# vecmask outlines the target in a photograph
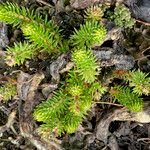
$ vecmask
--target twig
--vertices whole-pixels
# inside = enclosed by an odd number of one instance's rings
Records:
[[[135,20],[138,22],[143,24],[147,26],[150,26],[150,23],[142,21],[143,20]]]
[[[11,112],[8,118],[8,120],[6,124],[2,126],[0,126],[0,133],[2,133],[9,129],[13,124],[14,122],[14,120],[16,116],[16,111],[12,111],[14,112]]]
[[[150,138],[141,138],[136,141],[150,141]]]
[[[7,116],[10,114],[10,110],[8,109],[4,106],[0,106],[0,110],[4,112]]]
[[[18,135],[17,131],[15,130],[14,126],[12,126],[10,127],[14,134],[17,135]]]
[[[117,104],[109,102],[95,102],[96,104],[100,104],[113,105],[119,107],[123,107],[123,105],[119,104]]]
[[[108,148],[107,144],[102,150],[106,150]]]
[[[150,143],[150,138],[141,138],[137,140],[139,142],[139,141],[142,141],[146,143]],[[146,141],[148,141],[146,142]]]

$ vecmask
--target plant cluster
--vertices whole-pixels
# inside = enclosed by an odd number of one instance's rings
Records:
[[[106,6],[102,5],[93,5],[95,6],[91,6],[85,10],[85,19],[90,21],[91,20],[95,20],[100,21],[104,15],[105,9],[106,11]]]
[[[40,52],[46,52],[50,54],[55,53],[60,51],[60,47],[62,44],[62,38],[59,32],[60,32],[59,28],[56,26],[52,20],[48,20],[48,18],[49,17],[45,16],[44,22],[41,16],[34,15],[34,11],[30,11],[26,8],[22,6],[21,7],[16,4],[9,3],[5,3],[0,5],[0,20],[6,23],[11,24],[14,26],[16,26],[20,27],[23,32],[23,33],[27,40],[26,44],[17,44],[12,48],[8,48],[8,51],[9,57],[6,58],[7,61],[7,58],[12,58],[13,60],[10,65],[20,65],[25,59],[32,58],[31,56],[37,55],[37,51]],[[27,52],[22,53],[23,49],[27,49]],[[19,57],[17,56],[19,53]]]
[[[72,44],[77,47],[83,47],[85,46],[89,48],[98,44],[99,45],[101,45],[104,40],[106,35],[106,31],[104,27],[97,21],[93,20],[94,21],[86,21],[84,25],[81,25],[79,30],[74,29],[76,30],[75,31],[73,35],[71,37]]]
[[[123,79],[128,83],[129,83],[129,87],[125,86],[127,87],[121,86],[117,86],[113,87],[110,91],[110,93],[114,98],[116,100],[121,104],[124,106],[125,106],[130,110],[135,112],[142,111],[143,107],[143,99],[141,97],[142,94],[146,95],[150,94],[150,77],[148,77],[148,74],[144,73],[139,70],[135,71],[135,70],[131,71],[130,71],[122,75]]]
[[[88,83],[83,80],[82,79],[79,75],[79,74],[74,71],[76,70],[69,71],[69,75],[68,79],[66,79],[65,83],[63,83],[61,88],[58,91],[54,92],[54,94],[52,98],[45,101],[36,107],[34,114],[35,119],[44,123],[39,129],[40,133],[44,133],[45,135],[49,131],[51,132],[57,130],[57,135],[59,135],[63,132],[65,131],[68,133],[73,133],[77,128],[82,121],[87,112],[91,108],[93,101],[93,96],[96,92],[100,92],[98,93],[103,94],[105,92],[105,88],[103,87],[97,82]]]
[[[6,61],[7,65],[12,66],[16,65],[20,65],[24,63],[23,62],[27,59],[31,59],[36,52],[36,48],[35,45],[31,44],[27,42],[23,42],[25,43],[17,43],[19,44],[14,43],[14,47],[9,47],[7,48],[6,57]]]
[[[7,100],[11,99],[11,96],[12,98],[15,94],[16,96],[16,86],[14,84],[6,83],[8,84],[4,84],[4,85],[0,87],[0,101],[2,100],[5,101],[9,101]]]
[[[131,16],[131,13],[127,7],[123,4],[116,4],[116,6],[113,13],[111,12],[109,13],[109,17],[117,26],[127,28],[131,28],[135,23],[135,18],[134,20]]]
[[[99,96],[104,93],[105,89],[100,83],[96,82],[97,77],[100,69],[96,63],[96,59],[92,53],[91,47],[97,44],[101,45],[106,35],[106,31],[104,27],[97,20],[85,21],[85,24],[81,25],[79,30],[75,30],[73,35],[69,38],[67,43],[71,43],[72,48],[72,60],[75,64],[74,69],[70,71],[65,81],[62,85],[59,90],[54,92],[54,96],[41,104],[34,110],[34,115],[35,119],[44,123],[39,130],[42,132],[47,131],[54,131],[56,128],[58,135],[65,131],[69,133],[74,132],[92,105],[93,96],[95,95],[95,92],[100,92]],[[30,12],[27,8],[21,7],[15,4],[7,3],[0,6],[0,20],[1,20],[7,23],[12,24],[21,28],[28,42],[21,43],[17,44],[12,48],[7,48],[7,55],[6,59],[10,65],[18,65],[22,64],[25,60],[31,58],[38,52],[46,51],[50,53],[53,52],[58,52],[62,45],[62,37],[59,32],[60,31],[58,27],[52,21],[48,21],[47,16],[43,22],[42,17],[34,15],[34,11]]]
[[[129,86],[133,88],[133,92],[136,93],[136,94],[141,96],[143,94],[148,95],[150,92],[150,76],[149,78],[147,73],[144,73],[139,70],[135,71],[134,69],[133,71],[130,71],[127,75],[126,73],[125,80],[128,80],[129,82]]]
[[[19,7],[17,4],[7,3],[0,6],[0,20],[12,25],[17,26],[22,30],[27,40],[23,43],[14,44],[14,47],[8,47],[6,53],[6,61],[10,66],[22,64],[26,59],[31,59],[40,52],[55,53],[59,53],[66,48],[71,47],[71,58],[74,63],[74,68],[70,70],[65,79],[61,84],[59,89],[53,93],[52,98],[44,101],[35,108],[33,115],[36,120],[44,123],[40,126],[39,131],[45,135],[49,134],[50,132],[54,132],[58,135],[65,132],[69,133],[73,133],[77,128],[90,109],[93,103],[94,98],[99,100],[101,96],[106,90],[101,84],[98,80],[98,76],[100,72],[100,68],[97,64],[96,59],[92,52],[91,48],[97,45],[101,45],[105,38],[106,34],[106,30],[99,20],[103,16],[104,8],[100,6],[93,6],[85,11],[85,21],[83,25],[80,25],[79,30],[75,29],[74,33],[67,39],[63,40],[59,27],[55,25],[54,21],[48,19],[47,15],[44,20],[39,16],[34,15],[34,11],[30,11],[24,7]],[[133,88],[133,90],[127,87],[116,86],[110,90],[110,94],[122,104],[128,108],[133,111],[141,111],[143,106],[142,98],[138,97],[142,94],[148,95],[150,90],[149,84],[150,80],[147,76],[148,75],[143,73],[138,70],[130,72],[124,75],[124,79],[129,82],[129,86]],[[120,6],[116,6],[114,16],[114,21],[117,25],[126,27],[130,27],[133,22],[132,21],[129,11],[126,7],[122,5]],[[3,87],[0,91],[4,91],[8,92],[8,88]],[[9,99],[10,95],[8,94],[5,99]],[[11,93],[12,96],[15,93]]]
[[[143,102],[142,98],[141,98],[136,94],[133,92],[132,91],[129,87],[118,86],[114,86],[116,87],[112,88],[110,92],[111,94],[114,98],[114,100],[116,100],[121,104],[126,107],[130,110],[136,112],[142,111],[143,107]]]
[[[91,107],[93,102],[93,98],[96,92],[100,93],[99,94],[99,98],[105,92],[105,88],[101,86],[101,84],[96,81],[97,77],[99,73],[99,67],[96,63],[96,59],[93,54],[90,48],[95,44],[101,44],[104,39],[106,34],[106,30],[101,24],[94,20],[90,22],[86,21],[84,25],[81,25],[79,30],[75,30],[74,34],[70,37],[71,42],[74,47],[72,53],[72,60],[75,64],[74,69],[70,71],[67,78],[60,89],[54,93],[53,98],[46,101],[37,106],[34,112],[34,116],[36,120],[41,121],[44,123],[39,129],[40,133],[47,133],[47,131],[57,131],[57,136],[64,132],[73,133],[77,128],[82,121],[87,112]]]

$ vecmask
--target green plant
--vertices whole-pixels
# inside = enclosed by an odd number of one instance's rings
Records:
[[[112,88],[110,92],[111,94],[114,98],[116,100],[121,104],[125,106],[130,110],[136,112],[142,111],[143,107],[143,102],[142,98],[140,98],[137,94],[133,93],[131,89],[128,87],[117,86],[113,88]]]
[[[65,132],[69,133],[73,133],[77,128],[87,114],[93,104],[93,100],[99,100],[101,96],[106,90],[98,81],[98,76],[100,72],[100,69],[96,61],[97,61],[91,50],[91,48],[97,45],[101,45],[105,38],[106,34],[106,30],[102,24],[99,21],[103,14],[104,9],[101,11],[102,7],[98,6],[94,6],[86,11],[85,23],[81,25],[79,30],[75,29],[74,33],[69,38],[64,40],[60,34],[60,30],[58,26],[56,26],[52,20],[48,20],[47,15],[43,20],[41,16],[34,15],[34,11],[30,12],[29,10],[24,7],[20,7],[15,4],[7,3],[0,6],[0,20],[13,25],[20,27],[23,32],[25,36],[27,41],[23,43],[14,44],[14,48],[8,47],[6,53],[6,60],[7,64],[11,66],[18,65],[22,64],[26,59],[30,59],[34,57],[39,52],[53,53],[65,51],[65,49],[69,49],[71,46],[72,54],[71,52],[72,60],[74,63],[74,68],[69,72],[57,91],[54,92],[52,98],[44,101],[35,108],[33,115],[36,120],[43,123],[40,127],[38,131],[43,134],[47,136],[47,133],[54,132],[58,135]],[[133,92],[129,87],[125,87],[117,86],[110,90],[110,94],[120,103],[125,106],[130,110],[135,111],[141,111],[143,106],[142,98],[139,97],[142,93],[147,95],[149,92],[149,78],[144,73],[144,75],[140,72],[129,72],[124,79],[129,82],[129,86],[133,87]],[[118,5],[120,6],[116,6],[115,11],[113,18],[114,22],[119,26],[130,27],[133,22],[132,21],[129,11],[124,5],[122,6]],[[120,17],[126,13],[126,17]],[[137,80],[141,80],[141,83],[137,82]],[[5,90],[7,94],[9,91]],[[3,88],[3,90],[8,88]]]
[[[21,44],[23,43],[14,44],[14,47],[8,47],[6,53],[6,61],[7,65],[12,66],[18,65],[22,64],[25,60],[26,59],[31,59],[36,52],[36,48],[35,45],[27,43],[26,41],[25,43]]]
[[[34,15],[34,11],[30,12],[29,10],[24,7],[20,7],[16,4],[6,3],[0,6],[0,20],[13,25],[20,27],[23,33],[28,41],[23,43],[15,44],[13,48],[7,48],[6,57],[7,62],[10,66],[22,64],[26,59],[30,59],[34,56],[39,52],[46,52],[50,53],[62,51],[66,48],[73,47],[72,60],[75,64],[74,69],[70,71],[66,79],[58,90],[54,92],[54,94],[52,98],[45,101],[36,107],[34,114],[35,119],[44,123],[39,129],[40,133],[45,133],[46,130],[51,132],[57,130],[57,134],[59,135],[63,132],[71,133],[75,131],[75,130],[82,121],[82,120],[90,109],[92,105],[94,96],[99,94],[99,98],[105,92],[105,88],[100,85],[96,80],[99,73],[99,68],[96,63],[96,59],[92,53],[91,47],[97,44],[101,45],[106,35],[106,30],[97,20],[85,21],[85,25],[81,25],[79,30],[75,30],[74,34],[67,40],[62,41],[62,37],[58,26],[56,26],[52,20],[48,21],[47,15],[43,21],[41,16]]]
[[[20,48],[24,49],[26,48],[28,52],[28,55],[27,53],[23,53],[26,55],[19,55],[22,57],[17,57],[21,59],[21,60],[15,59],[18,61],[13,63],[15,64],[19,64],[23,62],[26,58],[28,59],[37,54],[37,49],[39,53],[44,51],[50,54],[53,53],[60,52],[61,49],[63,49],[59,47],[62,46],[62,36],[61,38],[59,31],[60,33],[59,27],[54,24],[52,20],[49,21],[46,15],[44,22],[41,16],[34,15],[34,11],[31,11],[31,12],[26,8],[22,6],[21,7],[16,4],[9,3],[5,3],[0,5],[0,20],[9,24],[20,27],[22,30],[27,40],[33,44],[36,50],[30,50],[32,51],[28,50],[31,49],[31,45],[29,44],[23,44],[15,45],[14,49],[14,53],[12,48],[8,48],[8,52],[7,54],[11,55],[18,54],[22,53],[22,50]],[[30,52],[30,56],[29,54]]]
[[[105,12],[106,7],[102,5],[93,5],[95,6],[91,6],[85,10],[85,19],[90,21],[91,20],[100,21],[102,18],[104,14],[104,10]]]
[[[106,36],[106,29],[97,21],[93,20],[91,21],[86,21],[84,25],[81,25],[79,30],[74,29],[76,30],[75,31],[74,33],[71,37],[72,43],[73,45],[81,48],[87,46],[85,47],[91,48],[93,46],[97,45],[101,45],[104,40]]]
[[[106,89],[99,84],[95,79],[95,73],[97,76],[98,72],[96,65],[96,62],[93,60],[95,59],[93,55],[92,55],[90,51],[88,53],[86,50],[79,50],[79,54],[82,51],[82,55],[78,55],[78,59],[76,59],[76,64],[80,63],[82,71],[77,70],[81,68],[76,67],[71,71],[70,72],[68,77],[61,87],[58,91],[54,92],[54,96],[50,99],[44,102],[37,106],[34,112],[34,116],[36,120],[41,121],[44,123],[39,129],[40,133],[46,134],[47,131],[51,132],[56,130],[57,128],[57,135],[59,135],[65,131],[68,133],[73,133],[77,128],[82,121],[87,112],[91,108],[93,101],[93,97],[96,92],[100,92],[100,96],[104,93]],[[88,60],[86,64],[87,67],[83,68],[87,54],[90,54],[87,59],[92,61],[94,62],[88,65]],[[89,75],[89,73],[90,68],[93,72],[96,72]],[[89,77],[89,79],[85,78],[84,77],[86,73]],[[77,51],[73,51],[73,55],[76,55]],[[83,76],[83,78],[79,77]]]
[[[119,75],[122,79],[124,79],[129,86],[124,87],[122,86],[117,86],[113,88],[110,90],[110,94],[120,103],[125,106],[130,110],[135,111],[141,111],[143,107],[143,101],[142,94],[146,95],[150,94],[150,78],[147,73],[144,73],[138,69],[138,70],[127,71],[123,71],[121,72],[121,76]],[[117,77],[116,75],[115,77]]]
[[[85,82],[91,83],[95,81],[96,77],[99,73],[99,68],[97,64],[96,63],[96,59],[93,55],[91,51],[92,50],[86,50],[84,47],[79,49],[79,48],[74,50],[74,52],[72,52],[72,59],[74,63],[75,63],[77,68],[77,72],[78,72],[80,76],[81,74],[82,79],[86,81]]]
[[[135,22],[135,21],[131,16],[131,14],[128,8],[123,4],[120,4],[116,5],[116,6],[114,10],[114,13],[110,13],[110,17],[109,15],[110,18],[117,26],[122,27],[128,28],[129,26],[129,28],[133,26]]]
[[[133,87],[133,92],[139,95],[146,94],[144,95],[148,95],[150,92],[150,76],[149,78],[147,73],[144,73],[138,69],[137,71],[134,70],[129,72],[129,73],[126,74],[124,78],[125,78],[125,80],[129,81],[129,86],[132,87]]]
[[[62,40],[62,36],[60,35],[60,31],[58,26],[56,26],[52,20],[48,20],[46,15],[44,22],[41,16],[34,15],[34,11],[30,11],[26,8],[21,6],[21,7],[16,4],[9,3],[5,3],[0,5],[0,20],[12,25],[20,27],[22,29],[23,33],[28,41],[32,43],[35,47],[35,50],[31,50],[29,56],[29,51],[28,51],[28,55],[22,55],[24,54],[20,55],[22,57],[17,57],[21,59],[22,60],[14,59],[19,61],[20,63],[16,62],[12,63],[15,65],[16,64],[21,64],[25,59],[29,59],[36,55],[38,50],[38,52],[42,52],[44,51],[49,53],[49,54],[63,51],[68,48],[69,41]],[[89,48],[97,44],[101,44],[103,41],[106,35],[106,31],[104,27],[97,21],[93,20],[94,21],[86,21],[84,25],[81,25],[80,30],[75,30],[74,34],[71,36],[71,40],[70,40],[73,46],[81,47],[86,46]],[[22,46],[19,44],[20,45],[15,45],[14,50],[14,52],[12,48],[8,48],[8,58],[14,57],[14,53],[19,54],[23,51],[18,47]],[[28,45],[26,44],[22,44],[23,49],[27,48],[27,50],[28,50],[32,47]],[[29,48],[26,47],[29,46]]]
[[[4,85],[0,87],[0,100],[6,101],[10,99],[11,99],[11,97],[15,95],[17,91],[16,90],[16,86],[13,84],[6,83],[8,84],[4,84]]]

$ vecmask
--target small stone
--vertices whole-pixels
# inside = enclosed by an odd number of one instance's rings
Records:
[[[129,70],[134,67],[135,62],[134,57],[126,55],[114,55],[112,61],[116,68],[116,69],[123,70]]]

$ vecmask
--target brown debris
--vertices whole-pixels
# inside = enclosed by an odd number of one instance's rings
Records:
[[[107,113],[104,117],[104,118],[100,120],[97,126],[96,130],[95,134],[96,132],[96,137],[98,140],[102,140],[105,143],[107,143],[108,137],[109,136],[111,135],[109,131],[109,127],[111,122],[114,121],[132,121],[142,123],[149,123],[150,121],[150,109],[149,107],[150,103],[145,103],[144,108],[142,112],[132,112],[127,109],[128,108],[117,109],[113,112]]]
[[[114,1],[112,0],[71,0],[70,3],[73,8],[78,9],[84,9],[91,5],[96,4],[94,3],[99,3],[103,4],[104,3],[108,5],[109,5]]]
[[[20,106],[19,113],[20,119],[19,117],[20,123],[20,131],[22,136],[26,138],[39,150],[53,150],[51,149],[57,150],[60,148],[54,142],[50,141],[48,142],[42,139],[37,135],[33,134],[35,133],[34,128],[34,122],[32,118],[32,112],[36,102],[35,95],[36,97],[37,90],[39,85],[44,78],[44,74],[42,73],[37,73],[33,75],[30,75],[26,73],[23,72],[22,71],[18,77],[18,81],[17,85],[18,95],[20,99]],[[24,99],[24,103],[23,105],[23,101]]]
[[[9,114],[8,119],[8,120],[6,124],[2,126],[0,126],[0,133],[3,133],[4,132],[13,126],[15,119],[16,115],[16,111],[13,111]]]

